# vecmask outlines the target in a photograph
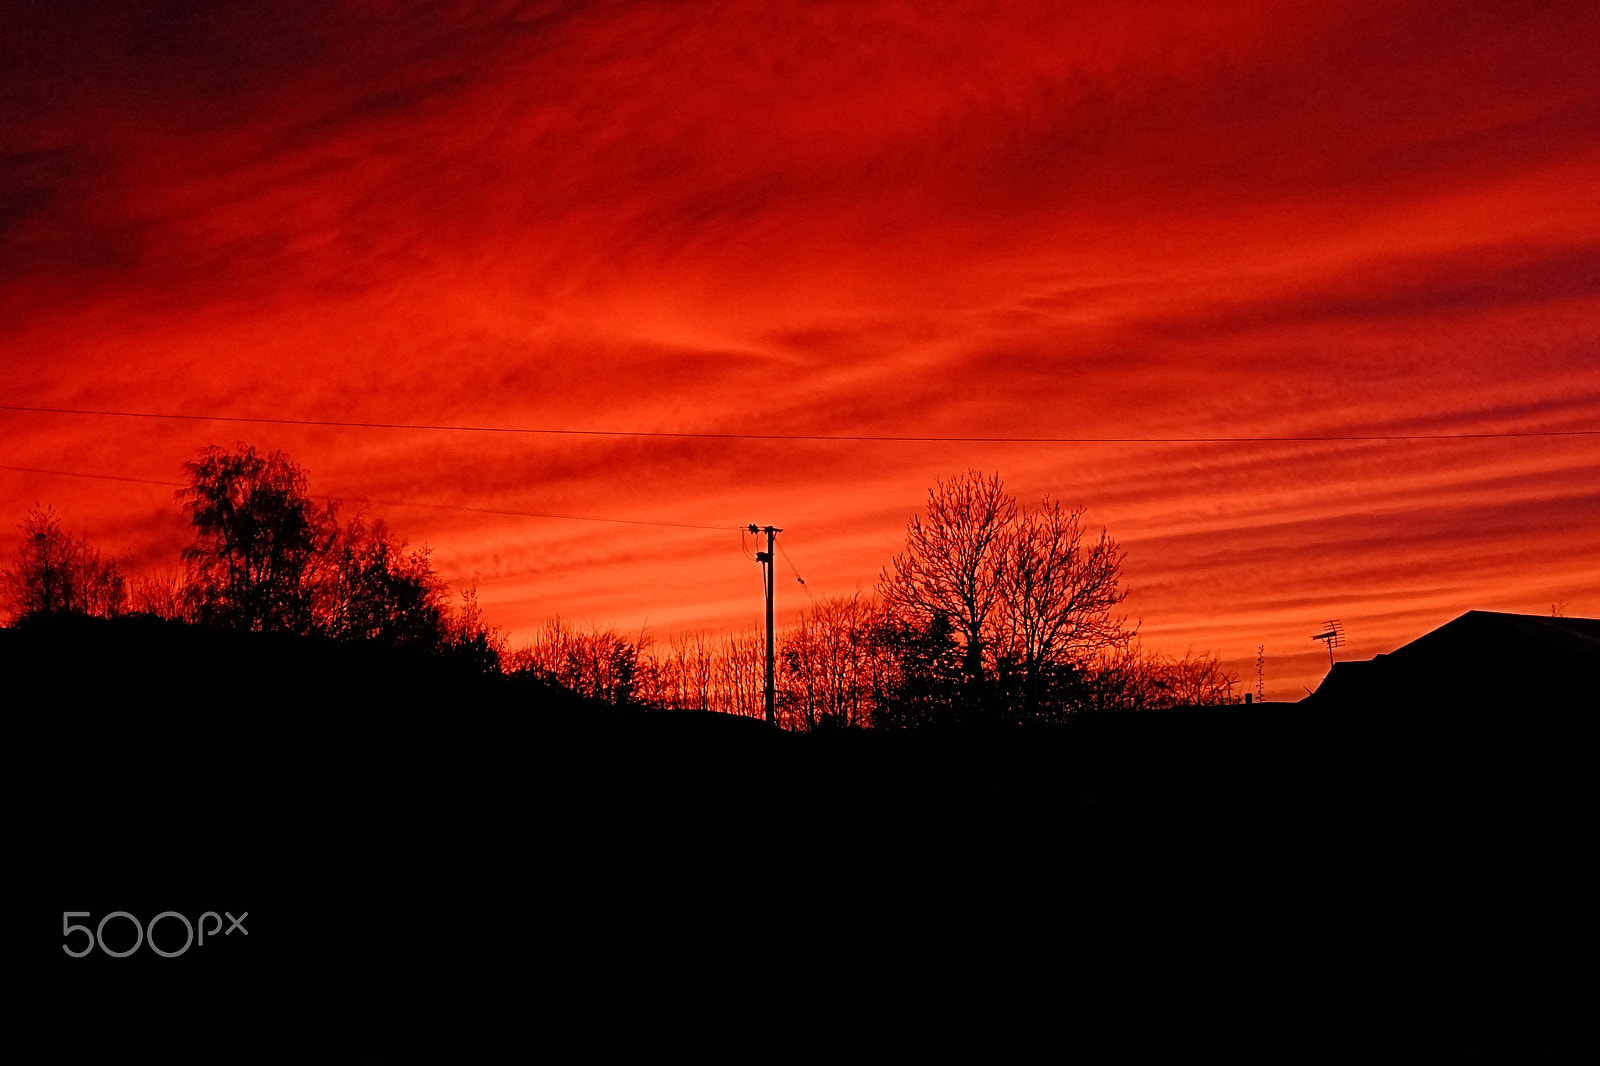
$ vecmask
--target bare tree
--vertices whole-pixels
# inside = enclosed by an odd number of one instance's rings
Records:
[[[451,629],[446,584],[435,575],[427,549],[407,550],[404,542],[397,543],[382,520],[368,524],[358,515],[338,530],[327,550],[316,559],[314,584],[314,624],[317,631],[339,639],[375,640],[398,646],[437,649]]]
[[[1187,653],[1182,656],[1166,656],[1146,649],[1136,639],[1121,646],[1107,649],[1090,667],[1082,698],[1084,709],[1105,710],[1149,710],[1218,705],[1231,702],[1230,687],[1238,681],[1223,670],[1219,656],[1214,653]]]
[[[22,524],[24,538],[11,567],[4,572],[5,593],[15,618],[71,612],[106,617],[120,614],[126,606],[126,580],[116,562],[102,559],[98,550],[88,545],[86,539],[66,533],[52,507],[34,507]]]
[[[1002,607],[998,614],[1001,647],[1022,675],[1022,714],[1029,717],[1047,695],[1052,672],[1081,665],[1105,650],[1124,644],[1132,636],[1125,619],[1112,613],[1128,594],[1119,584],[1123,553],[1105,530],[1087,544],[1082,524],[1083,508],[1066,512],[1058,502],[1046,498],[1039,509],[1020,515],[1003,536]]]
[[[488,625],[483,617],[476,586],[472,584],[461,590],[460,607],[444,613],[443,640],[436,650],[459,662],[486,674],[501,674],[506,650],[506,639],[500,627]]]
[[[654,662],[649,655],[649,636],[642,630],[638,639],[631,641],[618,634],[614,628],[591,625],[586,629],[579,629],[557,617],[547,619],[534,643],[516,653],[510,660],[514,671],[525,672],[598,701],[625,706],[655,697],[660,687]]]
[[[663,707],[681,710],[710,710],[714,699],[713,684],[716,668],[715,655],[711,641],[704,632],[685,633],[671,637],[661,655],[652,655],[647,680],[653,683],[650,692],[641,695],[641,699]]]
[[[826,600],[813,605],[782,638],[780,685],[780,713],[790,727],[811,730],[822,724],[864,726],[871,720],[874,620],[872,606],[857,595]]]
[[[724,640],[719,658],[715,688],[718,695],[717,705],[713,709],[724,713],[750,717],[763,717],[765,712],[765,636],[759,631],[752,630],[728,635]]]
[[[181,571],[164,570],[156,573],[145,573],[134,578],[129,591],[129,610],[134,613],[146,614],[169,620],[188,622],[193,621],[186,592],[184,576]]]
[[[905,552],[896,556],[880,582],[880,594],[887,607],[909,623],[922,627],[932,624],[937,615],[947,619],[961,646],[964,676],[973,688],[983,677],[985,639],[990,633],[990,620],[1006,589],[1006,535],[1016,516],[1016,502],[1005,493],[999,476],[970,471],[938,483],[930,491],[925,516],[913,516],[908,523]]]
[[[914,517],[908,525],[906,549],[885,572],[879,588],[889,619],[883,632],[902,664],[899,686],[903,691],[926,690],[919,698],[937,716],[951,712],[939,685],[941,644],[953,639],[959,650],[963,691],[958,700],[958,714],[977,710],[1025,718],[1067,710],[1093,658],[1128,641],[1132,632],[1115,610],[1127,596],[1120,583],[1123,553],[1104,529],[1096,538],[1084,534],[1081,509],[1069,511],[1047,497],[1037,509],[1022,512],[996,476],[969,471],[931,489],[925,516]]]

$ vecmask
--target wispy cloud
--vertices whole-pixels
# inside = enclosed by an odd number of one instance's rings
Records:
[[[1599,18],[1591,4],[1220,4],[1018,5],[761,4],[385,5],[269,3],[23,6],[0,48],[0,349],[8,404],[341,420],[692,431],[973,436],[1277,436],[1600,428],[1592,339],[1600,316],[1600,72],[1591,55]],[[0,437],[15,465],[169,478],[208,440],[286,448],[330,494],[505,509],[782,524],[819,594],[870,586],[933,479],[970,466],[1001,471],[1021,496],[1081,501],[1127,543],[1135,606],[1153,639],[1214,648],[1242,663],[1337,609],[1363,618],[1362,638],[1379,651],[1468,606],[1539,610],[1555,589],[1575,613],[1600,613],[1592,448],[1578,440],[1355,444],[963,446],[450,435],[1,414]],[[736,542],[415,508],[387,516],[520,634],[550,614],[666,624],[727,624],[754,593]],[[182,540],[181,519],[161,490],[0,471],[0,499],[17,515],[46,498],[117,550],[151,561]],[[1288,693],[1315,676],[1315,646],[1281,680]]]

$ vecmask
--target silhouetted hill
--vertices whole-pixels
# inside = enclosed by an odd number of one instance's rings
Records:
[[[1515,707],[1491,740],[1481,729],[1397,729],[1380,715],[1326,702],[1081,716],[1057,727],[781,734],[756,721],[702,713],[622,712],[438,658],[373,647],[196,629],[145,619],[71,619],[0,632],[0,652],[34,884],[38,951],[52,962],[47,991],[61,1002],[185,1002],[281,1048],[309,1028],[336,1034],[323,1050],[359,1058],[472,1037],[453,1019],[476,1018],[498,1039],[530,1011],[582,1010],[595,995],[635,1005],[731,989],[804,989],[865,980],[881,1005],[937,987],[969,997],[990,993],[993,977],[1043,954],[1085,977],[1140,944],[1170,950],[1226,932],[1229,952],[1287,954],[1377,950],[1398,932],[1447,952],[1443,885],[1460,901],[1479,866],[1530,857],[1529,820],[1558,795],[1543,772],[1561,765],[1548,724],[1520,732]],[[248,912],[247,929],[167,960],[144,948],[124,959],[64,956],[57,911],[130,914]],[[162,934],[175,949],[183,930],[168,918]]]

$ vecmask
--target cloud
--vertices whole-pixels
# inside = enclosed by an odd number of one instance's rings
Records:
[[[11,404],[396,423],[913,436],[1282,436],[1350,432],[1456,432],[1600,426],[1591,368],[1600,265],[1593,5],[1466,3],[991,5],[598,3],[538,6],[279,3],[21,5],[0,51],[0,332]],[[823,592],[870,586],[933,479],[971,466],[1001,471],[1022,497],[1080,500],[1135,548],[1149,633],[1238,642],[1300,631],[1288,614],[1335,590],[1372,618],[1371,640],[1394,639],[1476,589],[1502,604],[1565,580],[1571,610],[1597,612],[1579,575],[1596,567],[1582,440],[1348,445],[924,445],[537,437],[4,415],[0,435],[16,465],[165,477],[208,440],[285,448],[332,494],[517,510],[783,524]],[[735,545],[683,539],[670,555],[642,549],[636,531],[412,508],[388,516],[456,578],[479,574],[485,601],[519,632],[546,615],[727,621],[751,590]],[[172,544],[160,489],[95,489],[0,472],[0,499],[19,515],[43,492],[73,506],[117,549],[151,560]],[[1336,567],[1306,560],[1332,529],[1350,559]],[[1240,567],[1253,587],[1217,605]]]

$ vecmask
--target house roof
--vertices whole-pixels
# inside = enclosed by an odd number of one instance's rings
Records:
[[[1600,653],[1600,619],[1552,617],[1480,611],[1470,611],[1397,650],[1391,655],[1416,654],[1442,644],[1483,639],[1531,642],[1566,648],[1580,655]]]
[[[1565,703],[1600,691],[1600,619],[1547,617],[1471,610],[1448,623],[1387,654],[1368,660],[1335,664],[1311,699],[1319,703],[1383,703],[1429,701],[1484,704],[1509,700]]]

